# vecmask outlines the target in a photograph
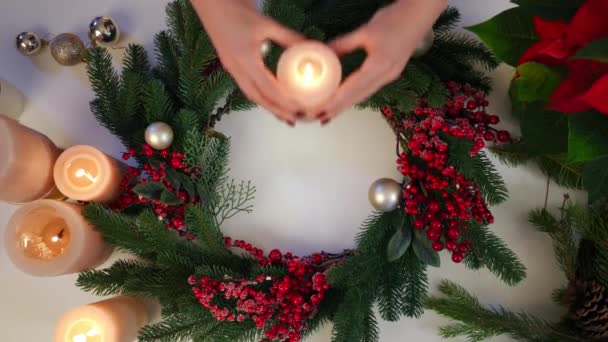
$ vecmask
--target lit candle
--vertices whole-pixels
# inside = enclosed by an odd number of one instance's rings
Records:
[[[24,98],[23,94],[12,85],[6,81],[0,79],[0,113],[14,119],[19,119],[24,109]]]
[[[111,157],[96,149],[90,146],[79,145],[70,148],[64,151],[59,157],[54,168],[54,178],[58,188],[63,194],[72,199],[81,201],[96,202],[110,202],[118,197],[120,188],[119,185],[122,178],[122,171],[119,163]]]
[[[18,209],[11,218],[6,228],[5,235],[5,245],[8,256],[15,266],[26,273],[36,276],[56,276],[74,273],[100,265],[108,258],[112,250],[103,240],[102,235],[89,225],[82,215],[82,206],[72,203],[50,200],[40,200],[26,205]]]
[[[0,115],[0,201],[24,203],[43,198],[51,193],[55,187],[53,179],[53,167],[60,151],[46,136],[22,125],[6,116]]]
[[[148,322],[148,315],[145,306],[139,300],[129,297],[118,297],[72,309],[62,316],[57,325],[55,331],[54,342],[131,342],[135,341],[139,329]]]
[[[295,45],[286,50],[281,56],[278,64],[277,75],[278,80],[287,87],[293,97],[306,109],[312,108],[322,104],[333,96],[340,84],[342,75],[342,68],[339,60],[335,53],[325,45],[316,41],[305,41],[305,42]]]

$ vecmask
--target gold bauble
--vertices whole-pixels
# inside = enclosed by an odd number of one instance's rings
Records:
[[[54,59],[60,64],[64,66],[73,66],[83,61],[86,51],[85,45],[77,35],[70,33],[62,33],[51,40],[50,45],[51,53]]]

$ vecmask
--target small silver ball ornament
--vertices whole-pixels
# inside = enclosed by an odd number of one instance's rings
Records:
[[[100,16],[95,18],[90,22],[89,29],[89,37],[93,42],[103,46],[113,46],[119,41],[120,37],[120,30],[116,23],[112,18],[105,16]]]
[[[402,199],[402,188],[400,183],[392,179],[384,178],[375,181],[371,186],[369,190],[369,199],[370,203],[377,211],[384,212],[389,212],[395,210],[399,205]]]
[[[432,47],[434,43],[435,37],[434,31],[431,29],[418,44],[414,53],[413,57],[421,57],[425,55]]]
[[[32,32],[20,32],[16,37],[16,45],[17,49],[22,55],[29,56],[35,55],[39,53],[43,45],[42,41],[36,33]]]
[[[174,133],[172,128],[167,124],[163,122],[154,122],[147,127],[145,133],[145,140],[148,145],[157,150],[162,150],[166,149],[172,145],[174,138]]]
[[[73,66],[83,61],[86,51],[85,45],[79,37],[72,33],[62,33],[53,38],[50,43],[50,48],[52,56],[56,62],[64,66]]]
[[[266,40],[264,41],[263,41],[260,47],[260,51],[262,55],[263,56],[265,57],[271,52],[272,48],[272,43],[270,40]]]

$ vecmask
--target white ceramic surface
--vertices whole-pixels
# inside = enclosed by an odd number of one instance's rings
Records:
[[[351,247],[359,226],[371,210],[367,197],[368,186],[377,178],[395,176],[393,136],[377,113],[350,111],[325,128],[310,123],[293,129],[279,123],[272,116],[258,109],[250,112],[233,114],[222,121],[219,129],[233,137],[232,174],[238,178],[251,179],[258,187],[254,213],[226,222],[225,231],[233,237],[246,239],[266,249],[274,247],[306,254],[322,248],[329,251]],[[89,20],[98,15],[108,15],[115,19],[124,34],[121,46],[132,40],[143,44],[152,52],[153,35],[164,27],[164,8],[167,0],[58,0],[50,1],[28,0],[2,0],[0,4],[0,78],[9,80],[29,98],[21,122],[45,133],[61,147],[77,144],[93,145],[119,158],[122,150],[120,143],[95,121],[87,106],[92,94],[82,65],[70,68],[60,67],[53,62],[48,50],[30,60],[20,55],[14,48],[14,37],[19,31],[30,30],[45,36],[49,33],[77,32],[84,38]],[[546,180],[534,166],[512,169],[499,165],[511,193],[509,202],[493,208],[496,223],[493,228],[518,254],[528,268],[528,279],[515,288],[509,288],[487,271],[472,272],[451,263],[445,254],[442,260],[444,267],[430,271],[432,293],[440,279],[447,277],[464,285],[479,296],[484,303],[507,305],[516,310],[525,309],[552,319],[561,313],[550,301],[550,292],[564,281],[554,260],[549,237],[533,230],[526,220],[528,210],[543,204]],[[29,342],[50,341],[56,320],[68,309],[100,300],[74,287],[75,275],[40,280],[19,272],[0,250],[0,340],[4,342]],[[381,342],[423,341],[436,342],[443,341],[436,333],[437,326],[446,322],[431,312],[418,321],[405,319],[397,323],[381,323]],[[509,6],[508,0],[454,0],[450,3],[461,8],[465,26],[485,20]],[[491,99],[494,112],[508,118],[507,86],[513,70],[502,66],[492,75],[496,80],[496,90]],[[15,208],[7,204],[0,204],[0,228],[4,226]],[[554,207],[560,204],[563,189],[551,185],[549,205]],[[308,341],[329,342],[331,330],[326,327]],[[115,50],[116,64],[120,61],[122,50]],[[504,127],[517,131],[507,118]],[[492,341],[508,341],[508,338],[497,338]]]

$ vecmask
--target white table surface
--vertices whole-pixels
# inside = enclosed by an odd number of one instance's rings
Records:
[[[249,112],[234,114],[221,122],[219,129],[233,137],[232,172],[236,178],[250,179],[259,187],[254,212],[226,222],[225,231],[233,237],[245,239],[266,249],[277,247],[298,253],[307,254],[321,249],[329,251],[351,247],[359,226],[371,210],[367,200],[367,189],[373,180],[388,176],[396,177],[392,133],[376,113],[350,111],[324,129],[312,123],[293,129],[281,124],[260,109]],[[82,65],[70,68],[60,67],[53,62],[48,51],[31,60],[18,54],[14,47],[14,36],[21,31],[34,31],[43,34],[77,31],[84,38],[89,20],[96,15],[111,15],[126,34],[124,42],[139,42],[151,51],[154,34],[164,27],[164,8],[167,0],[52,0],[1,0],[0,7],[0,77],[9,81],[22,90],[29,100],[21,122],[45,133],[61,147],[77,144],[91,144],[118,157],[122,149],[118,141],[97,124],[88,108],[92,94]],[[509,187],[511,200],[492,209],[496,218],[493,228],[521,258],[528,268],[528,278],[515,288],[509,288],[487,271],[473,272],[451,262],[447,254],[442,255],[443,266],[439,269],[431,269],[431,292],[442,278],[450,278],[479,295],[484,303],[506,305],[516,310],[525,310],[557,319],[561,312],[550,303],[550,291],[564,282],[553,257],[550,238],[536,231],[526,220],[528,210],[543,205],[546,179],[533,165],[514,169],[498,165]],[[34,278],[19,272],[1,252],[0,257],[0,340],[4,342],[50,341],[56,319],[67,310],[99,299],[73,286],[76,275],[53,278]],[[445,321],[433,313],[426,313],[421,320],[404,319],[398,323],[381,323],[381,341],[386,342],[409,341],[440,341],[435,329]],[[509,6],[507,0],[452,0],[462,10],[465,26],[485,20]],[[506,119],[503,125],[517,133],[517,128],[509,122],[507,89],[512,70],[502,66],[494,74],[496,89],[491,98],[494,111]],[[565,190],[552,184],[549,199],[550,206],[558,206]],[[15,207],[0,202],[0,227],[4,227]],[[330,329],[326,328],[309,340],[315,342],[330,341]],[[578,199],[585,199],[584,194],[570,192]],[[118,64],[121,51],[113,51]],[[493,341],[507,341],[509,338],[498,338]]]

